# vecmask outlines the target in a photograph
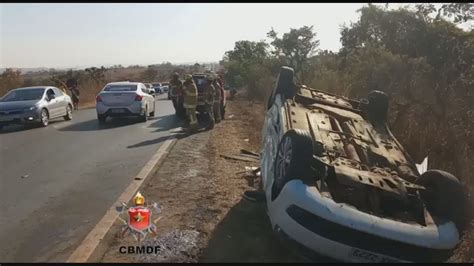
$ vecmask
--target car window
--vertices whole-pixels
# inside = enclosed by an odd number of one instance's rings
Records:
[[[63,96],[63,92],[59,89],[57,88],[53,88],[54,94],[55,92],[56,97],[61,96]]]
[[[136,91],[137,89],[137,85],[109,85],[104,88],[104,91]]]
[[[38,100],[42,98],[44,92],[44,88],[33,88],[31,89],[13,90],[8,93],[3,97],[1,101],[4,102],[19,101]]]
[[[58,96],[54,93],[53,88],[52,90],[51,88],[47,90],[46,94],[47,96],[51,95]]]

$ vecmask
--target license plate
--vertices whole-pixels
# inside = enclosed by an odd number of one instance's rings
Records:
[[[112,113],[123,113],[126,112],[122,109],[112,109]]]
[[[401,262],[401,261],[390,257],[384,256],[356,248],[353,248],[350,252],[349,256],[354,259],[361,262],[373,262],[386,263]]]

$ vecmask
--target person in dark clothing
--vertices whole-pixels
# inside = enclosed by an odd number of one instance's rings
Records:
[[[78,110],[79,104],[79,99],[80,91],[76,88],[78,87],[74,86],[69,88],[70,89],[72,101],[74,106],[74,110]]]

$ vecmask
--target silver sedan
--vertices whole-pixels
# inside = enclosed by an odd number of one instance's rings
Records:
[[[70,97],[59,89],[55,87],[45,86],[38,86],[36,87],[31,87],[19,88],[11,90],[0,99],[0,130],[4,125],[16,124],[36,123],[44,127],[48,125],[50,120],[53,119],[62,117],[66,120],[72,120],[72,102]]]
[[[153,96],[148,93],[150,93],[148,89],[143,83],[135,82],[113,82],[107,84],[96,97],[96,108],[98,120],[101,124],[105,123],[107,117],[139,116],[143,122],[147,121],[149,116],[155,116],[155,100]]]

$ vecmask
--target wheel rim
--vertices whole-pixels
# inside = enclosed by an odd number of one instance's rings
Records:
[[[41,114],[41,118],[43,125],[47,125],[48,123],[48,115],[46,111],[44,109]]]
[[[277,185],[281,186],[284,181],[284,177],[286,176],[291,161],[292,151],[292,146],[291,139],[289,138],[284,138],[281,145],[277,155],[276,162],[276,178],[275,183],[276,181]]]
[[[70,119],[72,116],[72,111],[70,106],[68,104],[67,109],[67,115]]]

